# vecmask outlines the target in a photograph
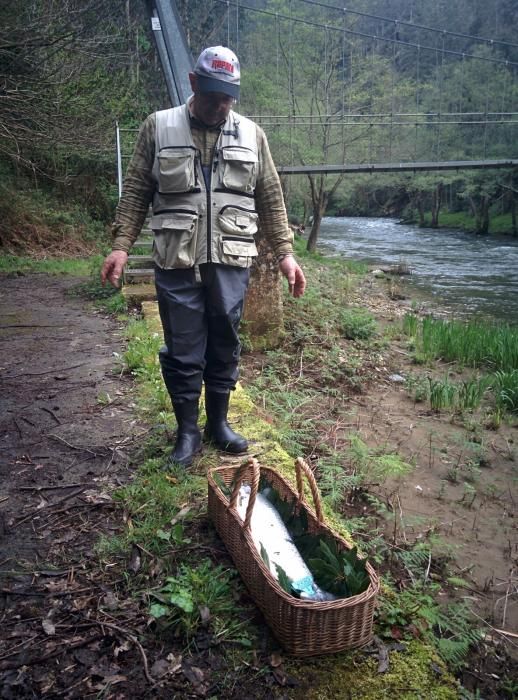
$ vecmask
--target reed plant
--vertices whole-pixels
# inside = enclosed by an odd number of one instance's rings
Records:
[[[482,321],[475,321],[465,322],[454,320],[445,320],[429,317],[423,319],[418,337],[418,344],[422,353],[429,359],[440,358],[446,361],[456,361],[464,365],[474,367],[489,367],[495,370],[502,370],[508,372],[518,368],[518,327],[507,324],[494,324]]]
[[[419,320],[416,314],[412,313],[406,313],[403,318],[402,323],[402,330],[405,335],[410,337],[414,337],[417,335],[419,327]]]
[[[437,379],[430,377],[408,377],[406,383],[407,391],[412,394],[415,402],[429,401],[431,410],[438,412],[445,409],[450,409],[460,411],[474,411],[479,407],[487,393],[493,386],[496,381],[490,376],[481,376],[464,380],[459,383],[454,383],[447,376],[443,379]]]
[[[511,413],[518,414],[518,368],[509,372],[497,371],[494,375],[494,386],[497,408],[506,410]]]

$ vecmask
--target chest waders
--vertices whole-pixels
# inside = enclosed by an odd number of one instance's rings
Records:
[[[174,463],[189,467],[194,456],[201,448],[201,435],[197,424],[199,399],[204,381],[207,418],[204,437],[222,450],[232,453],[245,452],[248,446],[246,439],[234,432],[227,423],[227,416],[230,391],[236,387],[240,349],[238,331],[252,262],[257,253],[254,238],[257,228],[254,194],[258,168],[256,125],[231,111],[216,144],[210,168],[202,168],[199,153],[193,143],[186,106],[156,113],[156,150],[154,172],[157,185],[153,201],[152,227],[154,234],[153,251],[157,296],[165,343],[159,354],[163,377],[172,402],[178,425],[177,440],[170,459]]]

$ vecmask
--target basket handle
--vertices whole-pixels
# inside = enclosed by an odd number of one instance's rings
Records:
[[[312,494],[317,519],[319,523],[323,524],[324,520],[321,503],[321,499],[319,491],[313,472],[303,458],[299,457],[295,460],[295,464],[297,487],[300,501],[304,501],[304,494],[303,475],[306,477]]]
[[[251,467],[253,471],[250,496],[243,525],[244,529],[250,529],[250,523],[259,485],[260,475],[260,468],[258,460],[252,457],[240,466],[236,474],[234,481],[234,485],[228,507],[236,509],[238,494],[246,473]]]

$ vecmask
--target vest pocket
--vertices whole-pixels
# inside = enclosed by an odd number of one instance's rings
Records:
[[[151,224],[154,233],[153,250],[153,257],[158,266],[165,269],[189,268],[195,264],[198,216],[195,212],[171,210],[166,217],[157,216],[153,217]]]
[[[252,261],[252,258],[257,256],[257,249],[253,238],[233,236],[222,236],[220,240],[220,263],[243,267],[249,267]]]
[[[220,150],[221,156],[222,168],[221,181],[224,188],[249,193],[253,192],[256,184],[258,162],[257,155],[252,151],[248,149],[235,147],[227,147]]]
[[[158,178],[159,192],[164,194],[173,193],[185,192],[193,190],[196,185],[195,160],[195,149],[188,147],[180,147],[176,148],[165,148],[161,149],[158,155]]]
[[[235,205],[226,205],[220,211],[218,215],[218,223],[221,230],[227,234],[241,236],[252,236],[258,231],[258,214],[254,210],[250,210],[246,208]]]

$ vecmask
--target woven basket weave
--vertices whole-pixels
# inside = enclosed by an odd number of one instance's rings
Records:
[[[297,599],[284,591],[273,576],[257,551],[250,530],[250,521],[261,475],[265,478],[284,500],[296,500],[299,508],[306,510],[308,522],[308,533],[332,536],[340,549],[351,549],[350,545],[330,529],[324,522],[318,489],[312,472],[300,457],[296,462],[298,495],[288,482],[274,470],[259,465],[256,459],[251,459],[240,467],[226,466],[210,469],[208,475],[208,505],[209,515],[226,546],[243,580],[279,642],[288,653],[301,657],[328,654],[363,645],[372,638],[373,616],[376,599],[379,588],[379,579],[371,566],[367,563],[366,567],[370,578],[369,588],[361,594],[333,601],[315,602]],[[245,520],[241,519],[236,509],[239,488],[242,482],[251,484],[251,492]],[[303,494],[303,475],[308,479],[315,507],[315,512],[305,502]],[[234,488],[229,500],[216,483],[215,474],[228,487]]]

